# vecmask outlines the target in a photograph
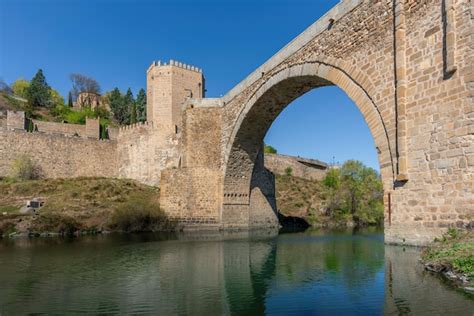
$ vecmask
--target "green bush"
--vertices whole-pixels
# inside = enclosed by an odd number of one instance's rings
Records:
[[[16,230],[15,224],[13,222],[9,221],[2,221],[4,222],[0,222],[0,238],[1,238],[15,232]]]
[[[292,173],[293,171],[291,167],[287,167],[285,170],[285,175],[289,177],[290,176],[292,176]]]
[[[350,160],[344,163],[341,168],[334,168],[329,170],[322,182],[323,186],[323,195],[326,201],[326,214],[332,217],[336,216],[336,213],[342,213],[352,216],[352,220],[358,225],[382,225],[384,216],[383,203],[383,189],[380,176],[374,169],[364,166],[360,161]]]
[[[40,215],[32,224],[30,230],[35,233],[48,232],[61,233],[59,234],[70,236],[76,232],[82,230],[82,225],[75,219],[67,215],[63,214],[44,212],[46,213],[40,213]]]
[[[277,150],[273,147],[269,145],[266,145],[265,143],[264,148],[264,153],[266,153],[277,154]]]
[[[145,199],[142,197],[132,197],[117,207],[111,218],[111,228],[127,232],[155,231],[164,230],[168,230],[172,229],[172,224],[158,206],[150,199]]]
[[[29,156],[25,155],[20,155],[17,159],[13,161],[11,169],[11,177],[18,180],[32,180],[39,179],[41,175],[40,168]]]

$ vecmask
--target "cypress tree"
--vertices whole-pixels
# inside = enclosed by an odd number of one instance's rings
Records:
[[[130,119],[130,123],[133,124],[137,122],[137,111],[136,104],[135,101],[132,105],[131,110]]]
[[[144,122],[146,121],[146,94],[144,89],[143,88],[139,90],[139,91],[136,98],[136,103],[137,121]]]
[[[129,87],[123,99],[123,107],[124,105],[123,112],[123,124],[130,124],[131,122],[131,118],[132,108],[134,104],[135,100],[134,102],[133,94],[130,88]],[[135,118],[136,120],[136,115]]]
[[[70,92],[69,91],[68,98],[68,105],[69,107],[73,107],[72,93]]]
[[[123,123],[123,99],[120,91],[118,88],[114,88],[110,94],[108,98],[109,105],[116,121],[121,124]]]
[[[41,68],[38,71],[31,81],[30,86],[26,89],[26,94],[28,102],[31,107],[48,107],[52,105],[51,98],[50,88],[46,81],[45,77]]]

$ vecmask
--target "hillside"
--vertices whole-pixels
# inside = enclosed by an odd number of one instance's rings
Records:
[[[159,209],[158,199],[159,195],[159,189],[141,184],[131,180],[96,178],[78,178],[74,179],[52,179],[23,181],[10,183],[6,181],[0,182],[0,235],[8,235],[12,233],[23,234],[32,234],[51,233],[70,234],[82,232],[109,231],[138,231],[167,229],[164,224],[165,218]],[[41,198],[46,204],[36,213],[20,214],[20,208],[31,198]]]

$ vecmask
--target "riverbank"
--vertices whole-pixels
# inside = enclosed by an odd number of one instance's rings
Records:
[[[325,185],[323,180],[314,180],[306,179],[287,174],[285,175],[275,174],[275,184],[277,205],[280,218],[288,218],[292,221],[299,221],[303,220],[313,227],[328,228],[347,228],[373,226],[383,227],[383,208],[377,207],[368,207],[357,211],[358,222],[356,222],[352,213],[346,210],[340,209],[331,211],[328,204],[332,203],[329,190]]]
[[[451,229],[440,239],[435,241],[422,252],[421,257],[422,262],[427,270],[441,274],[446,278],[454,282],[457,286],[462,288],[467,292],[474,293],[474,231],[459,231],[455,229]]]
[[[159,207],[159,188],[145,185],[131,180],[100,178],[78,178],[74,179],[51,179],[20,181],[16,182],[6,179],[0,181],[0,236],[46,235],[50,234],[68,235],[117,231],[131,232],[136,231],[149,231],[172,230],[174,225],[168,220]],[[36,212],[30,211],[26,213],[20,212],[20,208],[33,198],[38,198],[44,202],[44,206]]]

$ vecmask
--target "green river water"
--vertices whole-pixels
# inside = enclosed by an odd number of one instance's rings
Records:
[[[423,270],[418,263],[419,249],[383,245],[383,232],[372,230],[353,232],[308,230],[296,233],[280,233],[273,231],[222,233],[105,235],[69,239],[59,238],[11,239],[0,241],[0,315],[49,314],[85,314],[216,315],[405,315],[474,315],[474,298],[454,288],[437,276]]]

